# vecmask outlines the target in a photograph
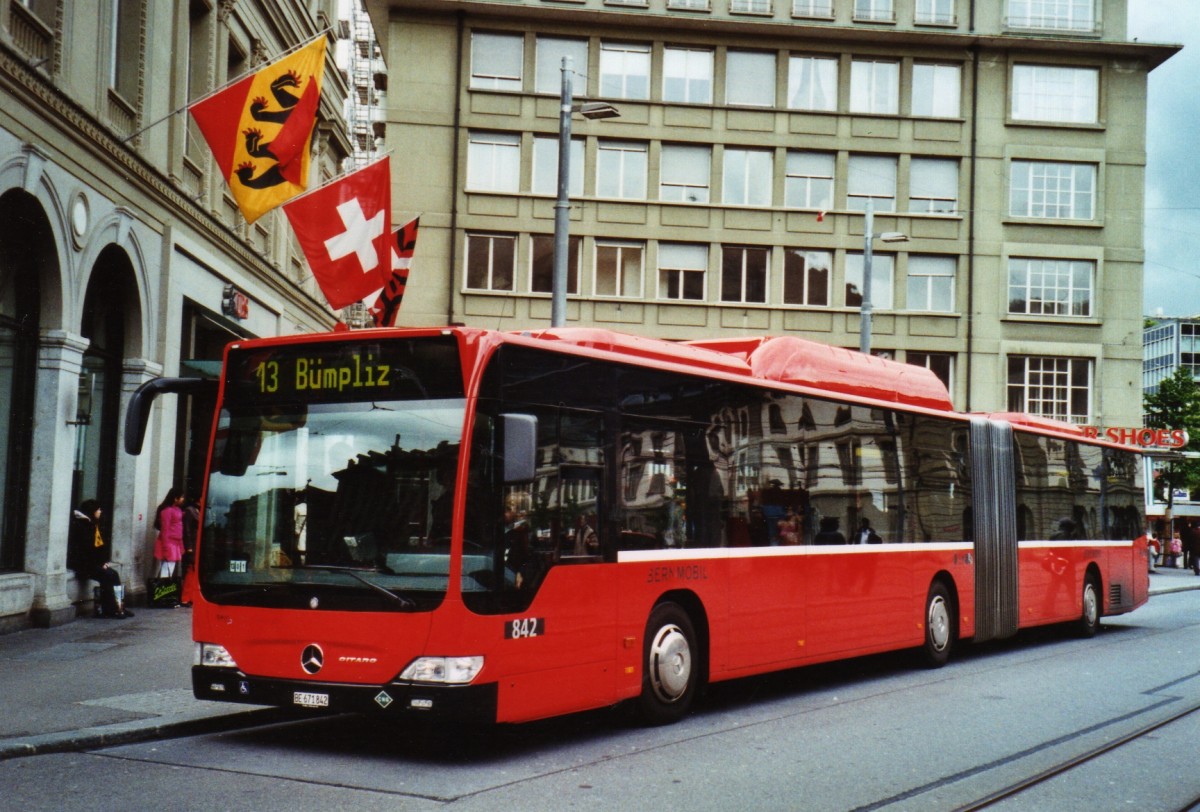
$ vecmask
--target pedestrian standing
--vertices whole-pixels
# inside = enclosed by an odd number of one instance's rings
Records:
[[[1196,575],[1200,576],[1200,528],[1198,528],[1190,521],[1185,524],[1183,540],[1185,551],[1189,559],[1185,560],[1185,567],[1188,565],[1186,561],[1190,561],[1190,565]]]
[[[184,553],[184,523],[182,506],[185,496],[173,486],[157,509],[154,525],[158,532],[155,543],[154,556],[157,563],[157,578],[173,578]]]
[[[182,586],[180,599],[183,606],[190,606],[193,600],[195,588],[195,550],[198,534],[200,518],[199,503],[193,498],[185,497],[182,506],[183,532],[183,540],[184,548],[181,560],[181,576]]]

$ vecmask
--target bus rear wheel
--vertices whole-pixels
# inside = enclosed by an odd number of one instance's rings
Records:
[[[677,603],[665,602],[656,606],[648,618],[644,641],[644,665],[641,694],[638,699],[638,709],[641,719],[650,724],[667,724],[678,720],[688,712],[698,691],[699,669],[696,659],[698,651],[693,625],[689,616]]]
[[[949,660],[954,640],[954,607],[952,598],[946,586],[940,581],[935,581],[931,586],[927,595],[925,610],[925,640],[922,651],[924,660],[928,667],[939,668]]]
[[[1101,595],[1097,577],[1094,573],[1090,572],[1085,576],[1082,593],[1082,610],[1080,618],[1077,624],[1077,630],[1080,637],[1090,638],[1095,636],[1100,625],[1101,605]]]

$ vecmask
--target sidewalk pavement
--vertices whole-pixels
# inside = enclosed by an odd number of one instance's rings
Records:
[[[86,617],[52,629],[31,629],[0,636],[0,693],[6,711],[0,715],[0,760],[56,752],[75,751],[167,737],[219,731],[295,718],[295,711],[195,700],[190,688],[190,670],[193,654],[190,609],[154,609],[141,607],[131,619],[111,620]],[[1150,594],[1155,595],[1200,588],[1200,579],[1189,569],[1159,568],[1151,574]]]

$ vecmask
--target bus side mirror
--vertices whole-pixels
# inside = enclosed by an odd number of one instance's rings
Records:
[[[531,415],[519,414],[502,414],[503,448],[503,479],[506,484],[532,480],[535,475],[537,443],[537,418]]]
[[[218,384],[217,380],[194,378],[174,378],[159,377],[150,380],[140,386],[131,396],[126,413],[124,431],[124,443],[126,452],[131,455],[140,455],[146,431],[152,403],[161,394],[209,395],[215,396]]]

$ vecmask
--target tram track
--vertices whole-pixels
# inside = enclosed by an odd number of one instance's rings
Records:
[[[971,812],[988,808],[1015,797],[1068,772],[1128,745],[1200,711],[1200,703],[1195,703],[1166,717],[1146,724],[1131,732],[1058,763],[970,803],[955,808],[955,812]],[[1200,796],[1181,806],[1180,810],[1195,809],[1200,803]]]

